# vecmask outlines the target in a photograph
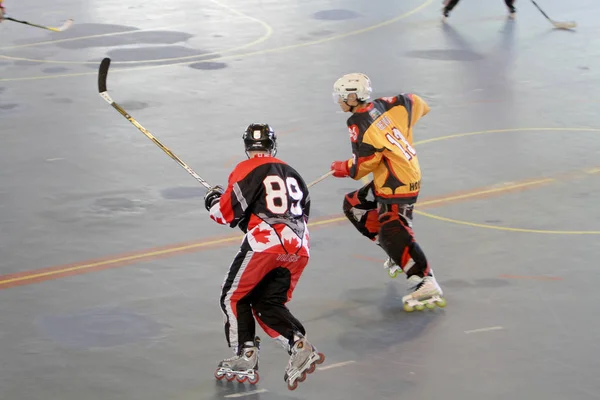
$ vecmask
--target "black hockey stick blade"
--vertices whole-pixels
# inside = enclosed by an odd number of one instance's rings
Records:
[[[109,67],[111,62],[110,58],[104,58],[100,64],[98,74],[98,85],[99,95],[148,138],[152,141],[191,175],[201,184],[206,188],[210,190],[212,187],[202,178],[169,149],[165,146],[136,120],[111,98],[107,90],[107,80]]]
[[[111,60],[110,58],[104,58],[101,62],[99,69],[98,80],[98,87],[99,93],[106,92],[107,90],[107,79],[108,71],[110,66]]]

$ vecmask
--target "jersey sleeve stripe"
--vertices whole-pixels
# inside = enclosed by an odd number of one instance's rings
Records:
[[[243,213],[248,207],[248,204],[238,183],[236,182],[233,186],[233,191],[241,208]]]

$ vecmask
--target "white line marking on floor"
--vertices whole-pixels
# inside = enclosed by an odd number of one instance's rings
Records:
[[[474,333],[478,333],[491,331],[498,330],[503,330],[504,328],[500,326],[495,326],[493,327],[483,328],[471,330],[463,331],[467,334]]]
[[[355,363],[357,361],[349,360],[351,361],[347,361],[329,365],[322,367],[318,367],[319,370],[325,370],[339,367]]]
[[[51,162],[55,161],[64,160],[64,158],[49,158],[51,159],[46,159],[47,162]]]
[[[255,390],[241,393],[237,393],[228,395],[226,395],[223,397],[230,398],[235,398],[249,396],[255,394],[268,392],[268,390],[266,389],[259,389]]]

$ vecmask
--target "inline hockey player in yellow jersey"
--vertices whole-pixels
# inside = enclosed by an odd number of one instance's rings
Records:
[[[0,23],[4,20],[5,10],[4,6],[3,5],[3,0],[0,0]]]
[[[371,80],[363,73],[352,73],[343,76],[334,83],[334,99],[344,112],[353,113],[347,121],[352,149],[352,158],[342,161],[333,161],[331,168],[335,177],[349,177],[357,181],[371,173],[375,179],[358,190],[347,194],[344,200],[343,209],[346,216],[359,232],[379,245],[389,257],[384,266],[393,278],[402,269],[411,285],[411,293],[403,297],[404,309],[409,312],[426,308],[444,307],[446,303],[441,289],[434,276],[425,254],[416,241],[412,228],[413,210],[421,185],[421,172],[416,152],[413,146],[413,127],[421,117],[431,110],[424,100],[414,94],[402,94],[392,97],[383,97],[371,101]]]

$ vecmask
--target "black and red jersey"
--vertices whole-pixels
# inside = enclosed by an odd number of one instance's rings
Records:
[[[305,182],[297,171],[284,162],[274,157],[266,155],[254,157],[239,163],[230,174],[227,187],[219,202],[210,209],[210,217],[218,223],[232,227],[239,226],[246,234],[244,241],[256,252],[262,252],[286,254],[294,254],[301,256],[309,256],[309,235],[307,224],[309,218],[310,204],[309,192]]]

